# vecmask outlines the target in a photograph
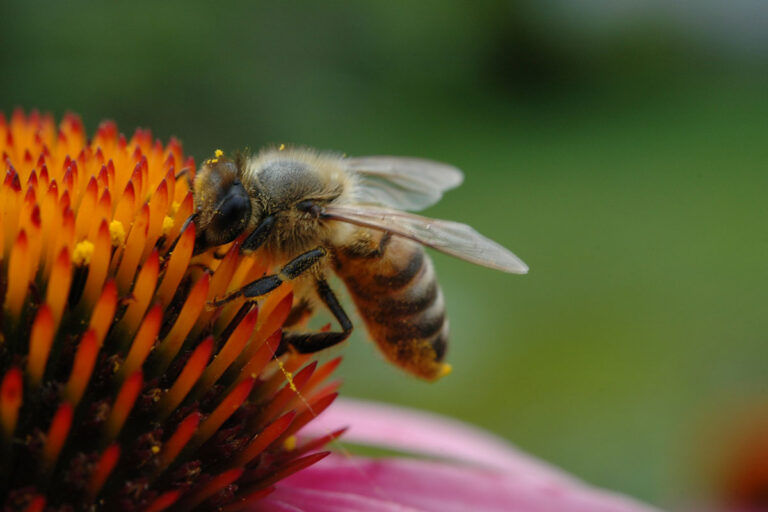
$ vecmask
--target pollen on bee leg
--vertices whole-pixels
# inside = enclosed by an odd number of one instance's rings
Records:
[[[438,373],[436,378],[442,378],[450,374],[451,373],[453,368],[451,364],[447,363],[443,363]]]

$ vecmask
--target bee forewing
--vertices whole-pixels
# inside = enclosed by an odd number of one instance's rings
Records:
[[[328,205],[323,210],[323,216],[330,218],[392,233],[412,240],[445,253],[475,264],[510,273],[524,274],[528,272],[528,266],[511,252],[499,244],[485,237],[468,225],[440,219],[432,219],[387,208],[365,205]]]
[[[404,210],[421,210],[439,201],[444,191],[456,187],[463,182],[463,174],[459,169],[450,165],[418,158],[383,156],[344,158],[346,169],[357,175],[356,195],[359,202],[378,204]]]

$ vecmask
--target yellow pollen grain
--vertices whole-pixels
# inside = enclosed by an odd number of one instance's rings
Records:
[[[277,359],[276,360],[280,369],[284,375],[290,387],[294,392],[298,394],[298,390],[293,380],[293,374],[286,370],[281,360]]]
[[[438,378],[441,378],[446,376],[450,374],[451,373],[453,368],[451,364],[446,363],[442,365],[442,366],[439,373],[438,374]]]
[[[126,237],[126,233],[123,224],[119,221],[115,220],[110,223],[109,228],[110,235],[111,237],[112,245],[117,247],[122,246],[124,242]]]
[[[211,165],[217,163],[221,157],[223,157],[224,153],[221,149],[216,149],[214,154],[215,154],[214,158],[211,158],[205,161],[206,164]]]
[[[95,248],[94,244],[88,240],[84,240],[76,244],[72,256],[72,260],[75,265],[79,266],[84,265],[88,265]]]
[[[156,445],[153,445],[150,449],[153,454],[156,454],[160,452],[160,447]]]
[[[285,440],[283,444],[285,449],[289,451],[291,451],[295,449],[297,444],[297,441],[296,436],[292,435],[285,439]]]
[[[170,232],[174,225],[174,221],[172,217],[168,216],[163,217],[162,226],[162,235],[166,235]]]
[[[280,144],[279,149],[279,151],[281,151],[285,150],[285,144]]]

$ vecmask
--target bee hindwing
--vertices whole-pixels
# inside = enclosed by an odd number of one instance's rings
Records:
[[[355,189],[356,200],[361,203],[377,204],[403,210],[421,210],[439,201],[444,191],[457,187],[463,180],[463,173],[457,168],[446,164],[418,158],[383,156],[344,158],[345,168],[357,177]]]

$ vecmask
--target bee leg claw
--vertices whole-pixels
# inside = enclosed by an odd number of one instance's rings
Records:
[[[212,300],[207,303],[209,309],[214,309],[222,306],[230,302],[235,299],[241,295],[240,291],[237,291],[226,295],[221,298],[216,297]]]

